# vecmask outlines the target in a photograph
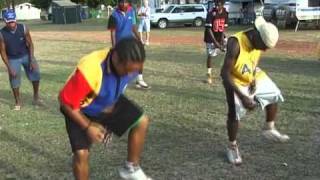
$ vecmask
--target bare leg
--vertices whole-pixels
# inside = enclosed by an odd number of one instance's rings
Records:
[[[212,68],[212,58],[213,57],[209,56],[207,58],[207,68]]]
[[[143,39],[143,33],[142,32],[138,33],[140,34],[140,39],[142,43],[144,42]]]
[[[15,88],[12,88],[12,90],[15,100],[15,104],[16,106],[20,106],[21,104],[20,94],[19,91],[19,87]]]
[[[236,139],[237,138],[237,134],[239,127],[240,122],[239,121],[236,116],[235,104],[234,99],[234,91],[230,89],[226,88],[225,90],[226,92],[226,97],[228,105],[228,113],[227,128],[229,140],[229,145],[227,149],[227,157],[229,162],[233,164],[238,165],[242,163],[242,159],[239,151]]]
[[[89,153],[88,149],[83,149],[75,152],[73,158],[73,170],[74,176],[76,180],[88,180],[89,178]]]
[[[238,129],[239,129],[239,122],[236,118],[236,113],[234,99],[234,91],[233,91],[229,89],[225,89],[227,102],[228,104],[228,112],[227,129],[228,133],[229,141],[232,142],[236,141]]]
[[[286,142],[290,139],[288,135],[284,134],[281,134],[277,129],[276,131],[275,125],[275,121],[277,113],[277,111],[278,107],[276,102],[275,104],[271,104],[267,106],[266,107],[266,129],[267,130],[263,131],[263,135],[268,139],[277,142]]]
[[[146,32],[146,42],[148,42],[149,44],[150,40],[149,42],[150,38],[150,32]]]
[[[266,108],[266,122],[270,122],[275,121],[277,113],[278,105],[276,104],[269,104],[271,105],[267,105]]]
[[[40,82],[38,81],[34,81],[32,82],[33,88],[33,98],[34,102],[37,102],[39,99],[39,86]]]
[[[227,129],[228,133],[229,141],[232,142],[236,141],[238,129],[239,129],[239,121],[235,119],[228,119],[227,122]]]
[[[134,165],[138,165],[140,160],[140,158],[143,148],[147,131],[149,120],[145,115],[138,125],[131,129],[129,133],[128,142],[128,155],[127,160],[128,162],[132,162]]]

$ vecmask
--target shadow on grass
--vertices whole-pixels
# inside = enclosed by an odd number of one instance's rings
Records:
[[[314,115],[320,115],[320,100],[319,98],[315,98],[303,97],[299,96],[287,95],[286,97],[285,95],[286,101],[285,103],[288,105],[281,106],[281,110],[282,109],[294,112],[306,113]],[[297,103],[298,102],[300,103]]]
[[[63,68],[70,67],[76,67],[77,63],[78,62],[73,61],[57,60],[41,59],[40,63],[43,64],[47,64],[51,65],[60,66]]]
[[[260,67],[264,69],[268,74],[268,72],[283,73],[289,75],[297,75],[314,77],[318,77],[320,73],[319,68],[320,70],[320,61],[316,61],[306,60],[294,58],[278,57],[280,58],[272,57],[266,57],[261,59]]]
[[[151,174],[155,177],[160,177],[163,179],[197,179],[198,176],[203,178],[208,177],[214,178],[214,174],[213,172],[215,168],[225,165],[226,161],[224,154],[224,138],[220,137],[225,135],[224,134],[220,135],[216,132],[213,131],[218,129],[213,127],[211,130],[204,130],[196,126],[192,128],[185,128],[183,125],[175,123],[173,119],[171,123],[169,118],[169,121],[157,123],[152,126],[152,132],[148,136],[148,142],[149,146],[146,146],[146,150],[149,156],[144,156],[144,161],[150,163],[146,167],[147,172],[149,171],[153,171]],[[201,171],[207,171],[204,175]],[[212,162],[216,162],[213,165]]]
[[[41,156],[47,159],[51,162],[60,162],[64,161],[64,158],[56,156],[51,153],[49,153],[45,151],[40,148],[36,147],[30,142],[25,141],[4,130],[1,130],[0,133],[1,134],[0,139],[2,141],[11,142],[15,143],[18,147],[25,149],[30,153],[35,154],[38,156]]]
[[[13,165],[8,162],[5,161],[0,159],[0,174],[1,178],[8,180],[11,179],[32,179],[32,176],[26,173],[27,172],[22,172],[19,170]]]
[[[46,167],[37,167],[40,165],[33,166],[31,165],[32,168],[36,168],[39,173],[37,176],[47,172],[43,172],[43,170],[46,171],[50,172],[51,170],[50,169],[54,167],[55,170],[60,169],[58,170],[63,170],[66,165],[66,163],[65,165],[66,160],[65,158],[61,156],[57,156],[56,154],[48,152],[40,147],[39,147],[31,142],[25,141],[11,133],[7,131],[1,129],[0,134],[0,142],[7,142],[15,144],[15,145],[20,153],[21,156],[33,157],[34,156],[39,159],[44,158],[46,161]],[[21,175],[29,177],[31,174],[30,175],[24,170],[23,169],[21,173],[12,165],[8,164],[5,166],[3,166],[3,163],[0,163],[0,169],[5,169],[5,172],[9,172],[8,173],[12,172],[13,174],[21,176]],[[17,163],[19,162],[14,162]]]
[[[36,107],[32,105],[33,95],[33,94],[21,92],[21,89],[20,91],[20,95],[22,99],[22,107],[21,111],[24,111],[24,106],[29,106],[36,109],[41,111],[45,111],[55,116],[60,116],[62,117],[59,111],[59,106],[54,106],[54,102],[53,104],[52,101],[57,102],[57,98],[51,99],[41,98],[43,102],[44,105],[40,107]],[[10,110],[14,105],[14,98],[11,92],[11,90],[8,90],[0,89],[0,103],[6,105],[10,107]],[[40,94],[44,97],[46,97],[44,93],[46,92],[40,92]],[[57,91],[57,95],[58,97],[58,93]]]
[[[72,69],[71,71],[59,70],[61,71],[49,72],[41,72],[41,83],[54,84],[58,84],[62,86],[61,87],[57,87],[58,89],[62,88],[63,85],[66,81],[68,77],[72,72]],[[58,95],[58,90],[56,94]],[[40,85],[40,90],[41,88],[41,84]],[[47,82],[44,82],[45,81]]]
[[[165,48],[167,49],[162,48],[159,50],[151,50],[147,52],[147,56],[148,60],[149,58],[153,60],[151,61],[162,61],[172,63],[176,63],[178,67],[178,63],[189,64],[203,64],[204,67],[205,65],[205,63],[206,57],[200,52],[192,50],[193,51],[182,50],[182,45],[181,47],[181,51],[178,50],[180,49]]]
[[[202,90],[198,88],[199,89],[185,88],[178,88],[174,86],[165,85],[153,84],[152,83],[152,88],[150,91],[161,93],[166,93],[166,94],[175,96],[183,98],[193,98],[207,100],[207,99],[216,100],[220,102],[225,102],[225,98],[224,95],[222,96],[219,95],[217,96],[211,91]],[[131,85],[130,84],[130,89],[135,90],[140,90]]]
[[[11,90],[8,90],[0,89],[0,103],[10,106],[14,104],[14,98],[12,94]]]

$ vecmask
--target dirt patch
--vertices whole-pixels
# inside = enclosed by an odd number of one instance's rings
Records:
[[[294,54],[305,55],[315,54],[317,50],[317,43],[313,42],[294,41],[293,41],[281,40],[277,43],[276,50],[288,53],[289,54],[296,53]]]
[[[89,31],[83,32],[79,31],[67,32],[48,31],[44,32],[33,32],[32,35],[35,40],[48,40],[75,41],[94,42],[98,42],[105,43],[110,42],[110,36],[109,32],[105,31],[106,32]],[[169,34],[167,35],[159,35],[153,37],[151,33],[151,43],[154,45],[165,45],[169,46],[182,45],[190,45],[199,46],[203,47],[204,45],[202,36],[197,36],[193,35],[187,36],[188,35],[174,36]],[[316,52],[317,43],[313,42],[300,41],[296,41],[280,40],[276,47],[273,51],[282,52],[290,54],[294,53],[301,55],[308,55],[315,54]]]

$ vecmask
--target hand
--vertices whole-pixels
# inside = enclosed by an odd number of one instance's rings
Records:
[[[255,101],[252,99],[246,96],[244,96],[240,98],[241,101],[244,107],[249,110],[254,110],[257,105]]]
[[[15,70],[10,67],[8,67],[8,71],[10,79],[11,78],[15,78],[16,77],[16,73]]]
[[[29,61],[29,67],[30,71],[32,71],[37,68],[36,62],[35,64],[36,59],[34,57],[30,59],[32,60]]]
[[[253,81],[252,82],[249,86],[249,94],[251,95],[255,93],[256,89],[256,84],[255,80]]]
[[[224,46],[220,46],[220,48],[219,49],[223,52],[227,51],[226,50]]]
[[[86,131],[87,134],[89,138],[92,143],[99,143],[103,142],[106,132],[105,128],[100,124],[99,123],[91,122],[89,126]]]

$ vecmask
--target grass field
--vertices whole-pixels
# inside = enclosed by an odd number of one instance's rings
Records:
[[[147,61],[145,67],[145,78],[153,89],[146,91],[137,90],[132,86],[128,88],[127,95],[142,105],[152,121],[142,159],[142,165],[146,173],[159,180],[176,180],[255,179],[264,180],[301,179],[313,180],[320,179],[320,120],[320,61],[316,60],[315,49],[301,49],[299,45],[301,41],[307,44],[319,42],[320,31],[300,31],[296,34],[288,30],[280,32],[281,42],[290,42],[284,47],[280,47],[264,54],[261,66],[281,88],[286,101],[280,105],[278,128],[282,131],[288,133],[292,140],[286,144],[270,144],[261,137],[261,130],[264,120],[264,114],[259,110],[247,115],[242,124],[239,134],[240,149],[245,162],[240,166],[233,166],[226,162],[225,153],[227,138],[225,125],[226,109],[224,90],[218,77],[213,87],[203,83],[206,71],[204,46],[201,40],[203,30],[196,28],[170,28],[166,30],[152,29],[152,45],[147,48]],[[41,95],[47,107],[35,108],[31,105],[32,93],[30,83],[23,77],[22,88],[23,108],[18,112],[12,111],[13,101],[3,62],[0,67],[0,127],[0,179],[72,179],[71,166],[71,151],[66,132],[63,118],[58,110],[57,95],[65,80],[72,71],[80,57],[94,50],[110,46],[109,37],[104,21],[64,26],[36,22],[29,23],[35,46],[35,53],[41,67]],[[110,148],[106,150],[102,145],[94,145],[91,151],[91,179],[118,179],[116,168],[123,164],[126,156],[126,137],[115,138]],[[189,43],[170,42],[175,38],[199,40]],[[216,69],[214,73],[218,76],[223,56],[215,60]],[[231,34],[245,27],[231,27],[227,33]]]

